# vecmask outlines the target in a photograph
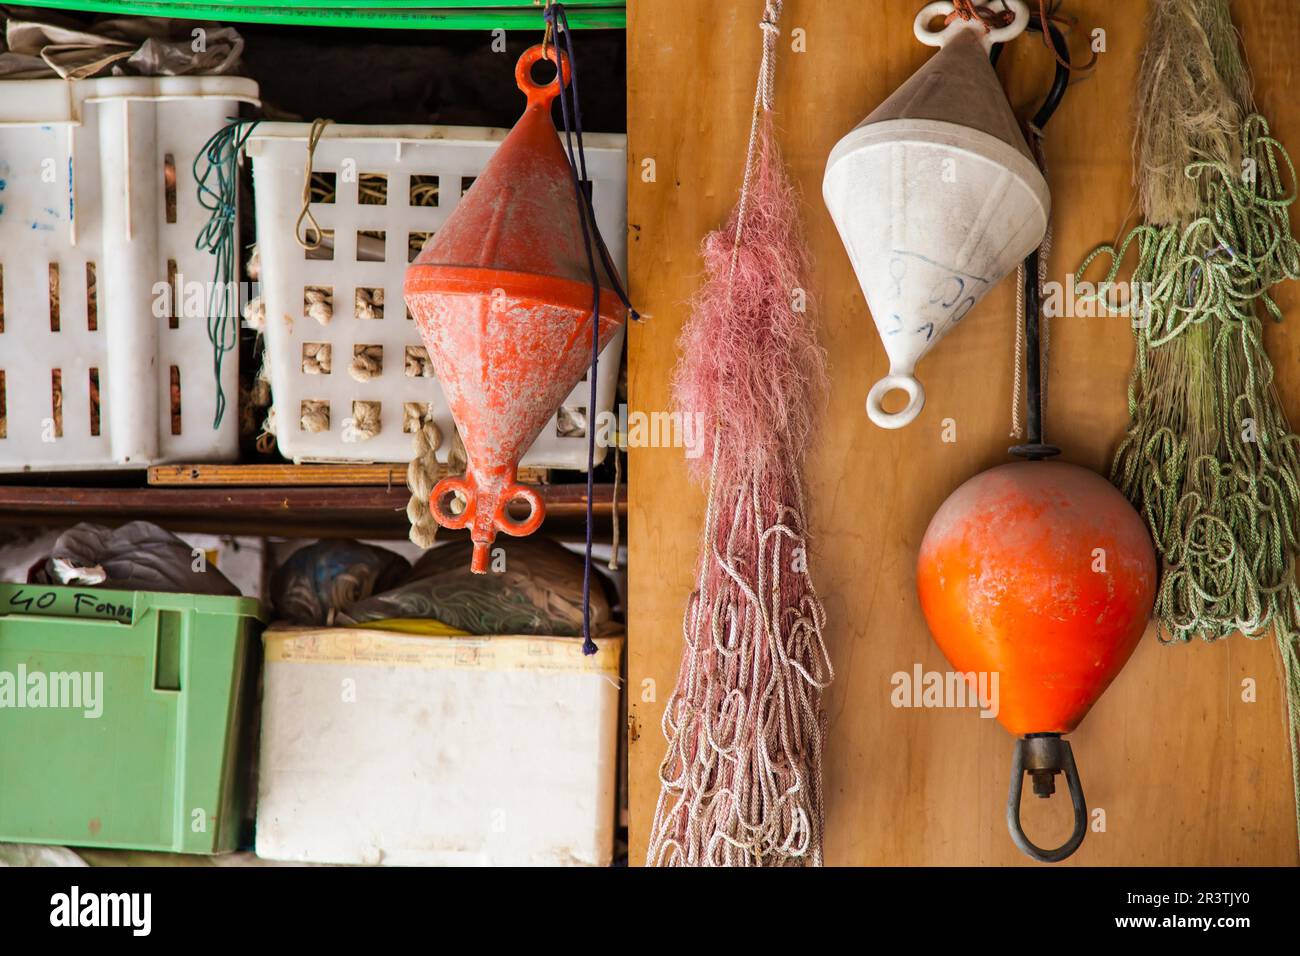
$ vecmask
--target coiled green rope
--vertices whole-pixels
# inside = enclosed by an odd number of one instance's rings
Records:
[[[195,249],[209,251],[214,257],[214,276],[207,295],[208,336],[213,348],[213,370],[216,392],[213,428],[217,429],[223,419],[226,403],[221,377],[225,354],[238,348],[239,324],[238,265],[236,244],[238,177],[238,158],[258,121],[232,119],[206,142],[194,160],[192,170],[197,187],[198,202],[212,214],[196,238]]]
[[[1183,227],[1139,225],[1119,245],[1096,248],[1076,270],[1080,276],[1098,256],[1111,256],[1109,272],[1090,299],[1112,314],[1120,311],[1109,295],[1130,246],[1136,242],[1138,260],[1129,285],[1136,293],[1136,362],[1127,393],[1131,424],[1116,453],[1110,478],[1145,517],[1163,562],[1155,609],[1161,641],[1216,640],[1239,631],[1253,639],[1274,632],[1284,665],[1298,835],[1300,831],[1300,589],[1296,581],[1296,559],[1300,549],[1300,438],[1291,431],[1273,384],[1274,371],[1264,347],[1256,302],[1276,321],[1283,316],[1268,292],[1280,279],[1300,277],[1300,246],[1290,233],[1288,208],[1295,199],[1295,166],[1262,117],[1252,113],[1241,126],[1242,169],[1237,170],[1220,163],[1194,162],[1184,172],[1201,187],[1203,215]],[[1183,348],[1180,364],[1168,351]]]

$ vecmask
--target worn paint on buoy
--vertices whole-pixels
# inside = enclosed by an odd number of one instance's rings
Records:
[[[551,104],[560,91],[560,76],[544,86],[533,82],[530,70],[545,55],[540,44],[523,53],[516,67],[516,80],[529,99],[524,113],[455,210],[407,271],[404,291],[467,452],[467,474],[438,482],[431,495],[431,512],[443,528],[470,528],[474,544],[473,571],[486,572],[490,545],[498,531],[517,536],[533,533],[542,523],[545,507],[537,491],[517,481],[518,461],[591,364],[593,292],[570,166],[551,117]],[[601,279],[598,336],[602,349],[627,316],[610,275]],[[516,498],[528,502],[531,512],[521,522],[510,518],[506,507]],[[454,515],[448,508],[453,492],[466,499],[465,511]]]
[[[836,144],[828,158],[823,184],[823,198],[846,248],[889,360],[889,373],[874,384],[865,402],[869,418],[881,428],[900,428],[911,422],[924,407],[924,389],[913,373],[919,360],[1044,239],[1050,202],[1047,184],[1032,156],[987,55],[992,43],[1009,41],[1024,30],[1030,14],[1022,0],[1008,0],[1016,19],[1005,27],[987,32],[982,22],[955,20],[939,33],[926,30],[927,20],[953,6],[941,3],[925,7],[913,23],[918,39],[942,49]],[[908,400],[902,411],[886,412],[881,401],[894,390],[905,392]]]
[[[921,605],[932,635],[955,671],[999,674],[999,721],[1014,735],[1071,732],[1129,659],[1144,631],[1155,599],[1156,563],[1151,540],[1140,518],[1120,492],[1096,473],[1061,461],[1015,462],[978,474],[955,491],[936,512],[922,542],[916,574]]]

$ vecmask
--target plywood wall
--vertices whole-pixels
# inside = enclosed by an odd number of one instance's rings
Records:
[[[859,289],[819,194],[825,159],[832,145],[932,54],[912,38],[913,0],[786,0],[776,88],[781,142],[804,199],[833,388],[818,444],[807,457],[815,538],[811,568],[831,619],[827,638],[837,677],[828,697],[826,861],[830,864],[1020,864],[1003,820],[1012,739],[999,725],[968,710],[894,709],[889,675],[904,669],[947,669],[924,624],[914,590],[914,557],[931,514],[961,481],[1007,458],[1015,281],[997,287],[920,366],[929,401],[917,422],[900,432],[871,426],[862,409],[866,390],[888,367]],[[1295,864],[1297,847],[1277,655],[1269,640],[1164,648],[1150,634],[1073,739],[1089,804],[1105,810],[1105,833],[1091,833],[1072,864]],[[698,240],[725,218],[737,194],[759,53],[761,0],[634,0],[629,6],[630,280],[634,301],[652,317],[630,332],[630,399],[633,410],[665,411],[685,302],[699,280]],[[703,491],[690,483],[678,449],[633,449],[630,464],[630,711],[633,862],[643,859],[664,745],[658,722],[676,676],[681,644],[681,614],[691,583],[703,509]],[[1065,0],[1084,26],[1105,29],[1107,49],[1094,76],[1072,87],[1046,136],[1056,225],[1050,277],[1061,280],[1095,244],[1117,235],[1131,210],[1132,102],[1147,4],[1133,0]],[[1047,436],[1066,449],[1065,459],[1102,471],[1126,423],[1125,390],[1132,355],[1131,334],[1121,319],[1061,318],[1053,324]],[[1300,154],[1300,102],[1294,95],[1300,4],[1244,0],[1234,4],[1255,76],[1257,99],[1283,141]],[[1289,322],[1265,333],[1290,418],[1300,423],[1300,311],[1294,283],[1279,292]],[[1033,106],[1050,79],[1050,58],[1034,36],[1014,43],[999,67],[1019,113]],[[1026,825],[1044,846],[1068,833],[1068,801],[1026,799]],[[806,53],[790,52],[793,28],[804,30]],[[1241,700],[1245,677],[1259,684],[1255,703]],[[956,422],[957,442],[942,441],[941,421]],[[646,159],[654,161],[654,181],[641,177]]]

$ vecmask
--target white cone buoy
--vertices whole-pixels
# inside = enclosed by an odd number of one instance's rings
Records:
[[[899,429],[914,420],[924,406],[925,392],[913,373],[917,362],[1044,238],[1050,206],[1048,186],[1029,150],[987,54],[991,46],[1021,34],[1030,14],[1024,0],[1006,0],[1015,17],[1008,25],[989,30],[982,21],[953,19],[940,31],[927,29],[935,17],[953,14],[955,5],[945,0],[925,5],[914,22],[918,39],[941,50],[836,145],[828,158],[822,194],[847,251],[890,362],[890,373],[875,383],[867,396],[867,414],[878,427]],[[896,413],[884,411],[882,398],[895,389],[907,395],[907,405]]]

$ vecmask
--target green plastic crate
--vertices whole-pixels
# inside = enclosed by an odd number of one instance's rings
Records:
[[[245,802],[243,700],[262,615],[258,601],[245,598],[0,583],[0,841],[26,842],[209,854],[235,849]]]

